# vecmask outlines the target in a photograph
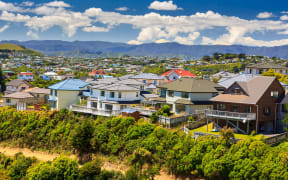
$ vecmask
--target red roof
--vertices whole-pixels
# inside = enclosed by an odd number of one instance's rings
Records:
[[[162,76],[167,76],[171,73],[174,72],[178,74],[179,76],[184,77],[197,77],[197,76],[189,71],[178,69],[174,69],[170,70],[162,74]]]
[[[99,75],[106,74],[105,70],[91,70],[93,71],[89,72],[89,75]]]
[[[35,75],[33,73],[27,72],[23,72],[19,73],[19,75]]]

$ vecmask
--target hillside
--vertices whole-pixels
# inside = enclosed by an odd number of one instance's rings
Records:
[[[288,58],[288,45],[283,46],[267,47],[257,47],[237,45],[186,45],[175,43],[163,43],[159,44],[155,43],[150,43],[139,45],[131,45],[123,43],[119,43],[98,41],[73,41],[73,42],[54,40],[35,40],[33,41],[2,41],[2,43],[10,43],[20,45],[40,52],[47,55],[56,56],[62,55],[63,56],[93,57],[107,57],[123,55],[140,56],[176,57],[175,56],[186,58],[198,58],[202,57],[206,55],[211,55],[216,52],[223,53],[236,53],[234,54],[244,53],[248,55],[260,55],[272,57],[274,56],[282,58]]]
[[[23,46],[15,44],[7,43],[1,43],[0,46],[0,50],[7,50],[19,52],[22,52],[26,54],[33,55],[43,56],[43,54],[37,51],[26,48]]]

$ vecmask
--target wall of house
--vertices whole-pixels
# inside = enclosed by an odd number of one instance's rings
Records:
[[[168,80],[171,81],[173,81],[179,79],[179,75],[176,73],[175,72],[171,73],[168,77]]]
[[[110,92],[113,92],[111,91],[105,91],[105,96],[101,96],[101,92],[102,90],[93,89],[92,91],[93,96],[94,96],[101,100],[105,100],[118,101],[137,101],[141,99],[140,94],[140,90],[138,91],[127,91],[121,92],[121,98],[117,98],[120,96],[118,96],[120,91],[113,91],[114,93],[114,98],[110,97]],[[138,92],[138,97],[137,95]]]
[[[57,93],[57,110],[65,109],[66,108],[68,109],[70,105],[79,103],[80,102],[79,91],[68,91],[58,90]]]
[[[16,92],[21,91],[27,89],[28,89],[32,86],[27,85],[29,84],[23,83],[17,87],[15,86],[7,86],[6,89],[8,91],[15,91]]]
[[[150,84],[160,85],[165,83],[167,82],[163,79],[154,80],[152,79],[135,79],[146,84]],[[156,84],[155,83],[156,80]]]
[[[3,98],[3,105],[6,106],[11,106],[16,105],[19,101],[19,99],[7,98]],[[5,100],[10,99],[10,103],[6,103],[8,102]]]

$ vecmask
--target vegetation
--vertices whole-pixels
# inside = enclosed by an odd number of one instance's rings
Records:
[[[272,69],[269,70],[261,74],[263,76],[271,76],[275,77],[280,81],[286,84],[288,84],[288,76],[281,73],[277,73]]]
[[[37,51],[32,50],[19,45],[7,43],[4,43],[0,44],[0,50],[7,50],[15,52],[22,52],[22,53],[34,56],[43,56],[43,54]]]
[[[86,163],[80,168],[78,163],[74,160],[63,156],[58,157],[51,162],[39,162],[34,158],[25,157],[20,153],[15,155],[15,157],[8,157],[0,153],[0,165],[1,179],[22,180],[20,179],[35,180],[52,180],[56,179],[63,180],[84,180],[82,179],[89,180],[95,179],[104,180],[113,178],[114,179],[124,179],[125,176],[119,172],[101,170],[101,162],[98,158],[90,162]]]
[[[5,141],[21,147],[25,146],[30,148],[47,149],[76,150],[80,155],[99,153],[104,155],[117,157],[121,160],[127,162],[131,165],[130,170],[126,172],[127,179],[152,179],[158,174],[161,169],[167,169],[168,172],[178,177],[216,179],[268,179],[284,179],[288,177],[288,168],[287,164],[288,156],[288,144],[281,144],[281,146],[271,147],[267,145],[261,140],[256,140],[249,137],[234,144],[230,140],[234,138],[233,132],[228,129],[220,133],[220,138],[209,136],[199,137],[195,139],[190,135],[186,136],[183,132],[168,130],[158,126],[140,121],[136,122],[132,117],[124,118],[119,117],[109,118],[104,118],[98,117],[97,119],[76,115],[68,111],[52,112],[43,112],[25,111],[21,112],[8,108],[0,108],[0,140]],[[117,179],[124,178],[124,175],[115,172],[99,171],[101,163],[97,160],[92,161],[78,169],[77,162],[61,156],[52,162],[35,163],[34,160],[22,160],[14,164],[15,158],[7,160],[8,159],[0,157],[1,167],[6,175],[12,179],[11,177],[33,179],[54,179],[58,177],[61,179],[73,179],[87,177],[87,179],[101,176],[102,179],[110,179],[106,177]],[[10,171],[10,167],[16,168]]]
[[[0,66],[0,93],[2,93],[6,90],[5,79],[4,75]]]

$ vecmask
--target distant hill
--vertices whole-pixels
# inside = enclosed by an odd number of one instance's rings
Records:
[[[43,56],[43,54],[37,51],[29,49],[21,45],[14,44],[10,43],[0,43],[0,50],[7,50],[11,51],[22,52],[26,54],[33,55]]]
[[[164,43],[158,44],[154,43],[150,43],[139,45],[131,45],[123,43],[119,43],[98,41],[73,41],[73,42],[54,40],[40,40],[38,41],[2,41],[2,43],[8,43],[17,44],[40,52],[47,55],[58,56],[67,56],[90,57],[99,57],[97,56],[106,57],[117,56],[121,55],[144,56],[172,57],[176,56],[186,58],[197,58],[202,57],[205,55],[211,55],[216,52],[223,53],[236,53],[234,54],[244,53],[250,55],[260,55],[273,57],[274,56],[284,58],[288,58],[288,45],[283,46],[271,47],[257,47],[237,45],[184,45],[176,43]]]

